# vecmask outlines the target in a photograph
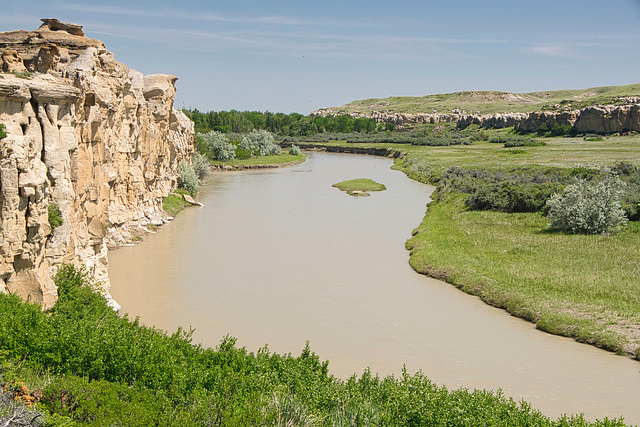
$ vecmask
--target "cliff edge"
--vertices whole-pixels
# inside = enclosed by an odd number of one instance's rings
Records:
[[[43,25],[35,31],[16,31],[0,33],[0,122],[6,126],[7,136],[0,141],[0,292],[16,293],[25,299],[50,308],[58,297],[52,277],[60,263],[70,263],[84,267],[97,282],[102,293],[108,296],[107,255],[108,242],[124,241],[131,225],[161,224],[169,219],[162,209],[162,200],[177,184],[176,166],[179,161],[191,159],[194,145],[193,123],[180,111],[173,108],[176,76],[162,74],[144,75],[115,60],[102,42],[85,37],[80,25],[62,23],[54,19],[43,19]],[[49,225],[49,209],[55,205],[59,208],[62,224],[56,227]]]

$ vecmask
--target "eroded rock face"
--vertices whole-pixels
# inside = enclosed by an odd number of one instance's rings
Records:
[[[107,245],[120,230],[133,223],[141,226],[166,220],[161,201],[177,184],[177,161],[189,159],[193,153],[194,139],[193,123],[180,111],[173,109],[176,76],[158,74],[145,76],[116,61],[101,42],[84,37],[81,26],[45,20],[43,26],[34,32],[18,31],[0,34],[3,70],[21,72],[23,68],[35,74],[29,80],[10,74],[0,74],[0,122],[6,126],[8,136],[0,141],[0,291],[16,293],[25,299],[50,307],[58,297],[51,276],[62,262],[84,267],[98,281],[103,292],[108,293],[107,260]],[[48,209],[53,203],[59,207],[64,222],[54,230],[49,226]]]
[[[527,113],[466,114],[458,109],[450,114],[430,113],[423,113],[411,114],[379,112],[359,113],[353,113],[347,114],[353,118],[364,118],[373,119],[378,123],[393,123],[399,126],[421,124],[456,123],[459,128],[464,128],[473,124],[486,128],[500,128],[513,127],[517,130],[529,132],[536,132],[540,126],[545,125],[550,129],[557,125],[563,125],[574,126],[578,133],[592,133],[605,134],[635,132],[640,131],[640,98],[635,97],[623,98],[625,103],[621,105],[591,106],[583,109],[570,111],[539,111]],[[338,115],[342,113],[328,110],[317,110],[310,114],[319,116]]]

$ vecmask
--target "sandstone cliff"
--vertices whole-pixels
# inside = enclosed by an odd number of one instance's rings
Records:
[[[544,123],[550,130],[556,125],[565,125],[574,126],[578,133],[592,133],[605,134],[635,132],[640,131],[640,97],[621,98],[622,105],[590,106],[579,110],[565,111],[542,111],[523,113],[467,114],[460,110],[445,114],[437,113],[389,113],[383,112],[351,113],[347,114],[353,118],[370,118],[379,123],[393,123],[399,126],[408,126],[419,124],[457,123],[458,128],[464,128],[472,124],[487,128],[498,128],[513,127],[517,130],[529,132],[535,132]],[[311,114],[323,116],[340,114],[329,109],[313,111]]]
[[[81,26],[61,23],[56,20],[43,20],[44,24],[37,30],[0,33],[0,65],[4,73],[0,75],[0,122],[6,126],[7,134],[0,142],[0,292],[16,293],[28,300],[50,307],[58,297],[51,276],[62,262],[85,267],[99,283],[103,293],[108,296],[107,257],[107,241],[120,238],[121,231],[132,224],[160,224],[168,219],[162,210],[162,200],[176,185],[176,167],[178,160],[189,159],[193,151],[194,138],[193,123],[180,111],[173,109],[176,76],[158,74],[145,76],[116,61],[102,42],[84,37]],[[52,231],[48,219],[48,209],[53,203],[59,207],[64,222]]]

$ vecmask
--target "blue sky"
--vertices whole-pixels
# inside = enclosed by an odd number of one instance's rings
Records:
[[[640,83],[640,0],[505,0],[438,2],[410,0],[402,2],[382,1],[265,1],[251,0],[219,1],[149,1],[35,0],[5,4],[0,19],[0,30],[35,29],[40,25],[40,18],[50,17],[82,25],[87,36],[102,40],[119,61],[146,74],[163,72],[179,77],[176,107],[196,107],[202,111],[238,109],[307,114],[314,109],[342,105],[355,99],[407,95],[422,95],[467,90],[499,90],[520,92]]]

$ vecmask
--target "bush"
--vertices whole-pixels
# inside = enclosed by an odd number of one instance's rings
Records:
[[[504,145],[505,148],[518,147],[525,147],[542,146],[546,146],[547,144],[546,142],[542,141],[537,141],[533,139],[529,138],[522,138],[524,139],[513,140],[506,142]]]
[[[297,156],[301,154],[300,148],[298,146],[294,145],[292,145],[289,150],[289,154]]]
[[[200,185],[198,177],[195,170],[193,166],[185,161],[180,161],[177,166],[177,171],[179,175],[178,180],[178,186],[188,191],[193,195],[197,194],[199,190]]]
[[[6,129],[5,125],[0,123],[0,139],[5,138],[7,136]]]
[[[513,135],[496,135],[489,138],[488,142],[493,143],[503,143],[505,148],[517,147],[526,146],[543,146],[547,145],[546,143],[541,141],[537,141],[532,138],[523,136]]]
[[[210,170],[209,167],[209,162],[207,158],[202,154],[198,152],[195,152],[192,159],[192,165],[195,172],[199,180],[201,180],[207,176]]]
[[[274,137],[270,132],[263,130],[252,130],[252,131],[244,135],[239,146],[240,150],[250,151],[255,156],[260,156],[277,155],[281,153],[281,147],[274,143]]]
[[[52,232],[58,227],[63,224],[63,220],[60,209],[55,203],[51,203],[48,207],[48,221],[51,227]]]
[[[235,159],[235,144],[234,146],[222,132],[211,131],[200,135],[201,143],[205,148],[207,153],[215,160],[222,161],[229,161]]]
[[[594,234],[605,233],[611,231],[626,223],[627,219],[619,201],[620,195],[623,194],[623,189],[626,184],[616,176],[610,176],[597,183],[589,183],[583,180],[579,180],[575,183],[567,186],[563,194],[554,194],[547,203],[549,209],[548,214],[550,225],[555,228],[568,231],[572,233]]]

